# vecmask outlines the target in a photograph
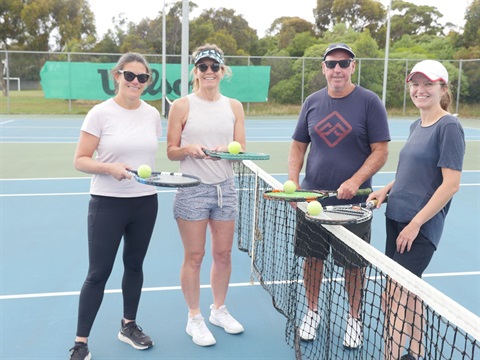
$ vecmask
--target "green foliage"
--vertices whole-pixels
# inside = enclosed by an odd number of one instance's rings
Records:
[[[325,32],[340,23],[344,23],[356,31],[360,32],[368,29],[371,33],[376,33],[385,20],[385,10],[381,2],[374,0],[317,0],[317,6],[314,10],[315,23],[320,32]]]
[[[14,8],[13,14],[16,22],[15,29],[19,32],[15,34],[9,33],[7,39],[1,39],[6,43],[15,42],[19,49],[40,50],[49,51],[52,42],[57,49],[62,50],[72,40],[80,40],[95,34],[94,16],[86,0],[33,0],[25,2],[8,0]],[[52,36],[57,31],[58,36]]]
[[[255,30],[249,27],[248,22],[244,19],[242,15],[236,15],[235,10],[222,8],[217,9],[211,8],[203,11],[197,19],[191,20],[192,28],[201,27],[199,24],[207,24],[214,30],[206,33],[206,37],[202,39],[198,34],[193,35],[193,31],[189,32],[194,36],[195,45],[194,48],[208,42],[218,44],[224,52],[232,55],[236,55],[238,50],[241,49],[250,54],[250,49],[253,44],[259,40]],[[234,43],[225,43],[220,45],[216,38],[219,34],[225,40],[228,38],[234,40]]]
[[[349,44],[358,56],[353,81],[382,95],[387,11],[380,0],[317,0],[314,12],[315,24],[297,17],[283,16],[273,21],[265,36],[260,38],[244,18],[232,9],[214,7],[205,10],[189,24],[189,51],[207,42],[219,45],[225,53],[229,65],[246,65],[247,59],[239,56],[247,56],[251,65],[271,65],[270,99],[279,104],[299,104],[308,95],[326,85],[321,65],[324,50],[330,43],[341,42]],[[87,0],[0,0],[0,48],[12,50],[33,50],[46,52],[30,57],[14,54],[9,55],[9,74],[24,80],[39,80],[39,71],[46,60],[67,60],[67,55],[50,55],[47,51],[58,50],[69,52],[93,52],[105,54],[116,54],[134,50],[146,54],[162,54],[163,45],[163,14],[159,13],[155,18],[144,18],[137,24],[130,22],[121,14],[112,18],[112,28],[100,38],[96,37],[93,14]],[[461,99],[471,104],[480,103],[480,80],[479,61],[467,61],[480,58],[480,0],[472,0],[465,14],[465,26],[463,30],[454,24],[440,25],[439,21],[443,16],[434,6],[416,5],[414,1],[392,0],[387,95],[387,106],[403,107],[406,99],[410,103],[404,84],[405,73],[420,59],[436,59],[442,61],[450,73],[453,99],[457,97],[458,82],[460,77]],[[166,5],[166,52],[170,55],[179,55],[181,51],[183,1],[179,0]],[[78,55],[68,55],[71,61],[116,61],[119,56],[99,55],[93,58],[82,58]],[[179,56],[168,58],[168,63],[179,62]],[[189,2],[190,11],[198,6],[193,2]],[[462,63],[450,61],[462,59]]]
[[[304,32],[295,35],[290,44],[285,48],[291,56],[296,57],[303,56],[306,49],[313,45],[317,43],[317,38],[308,32]]]
[[[261,65],[271,66],[270,77],[270,88],[272,88],[277,84],[283,80],[290,78],[293,72],[292,69],[292,61],[289,57],[289,54],[284,50],[275,50],[266,54],[265,53],[266,58],[262,59]],[[272,57],[276,57],[273,61]]]
[[[269,92],[269,99],[280,104],[291,104],[295,102],[295,101],[299,102],[301,98],[301,87],[302,81],[301,74],[296,74],[288,79],[282,80],[277,84],[272,87]]]
[[[480,0],[473,0],[466,12],[465,19],[466,21],[464,31],[462,38],[462,46],[469,47],[480,46]]]
[[[443,28],[439,23],[439,19],[443,16],[434,6],[418,5],[405,1],[399,0],[392,0],[391,30],[390,34],[393,41],[400,39],[404,35],[419,35],[423,34],[440,36],[443,32]]]

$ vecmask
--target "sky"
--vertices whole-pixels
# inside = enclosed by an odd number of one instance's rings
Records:
[[[292,2],[284,0],[190,0],[199,5],[197,9],[190,13],[190,19],[197,17],[205,9],[216,7],[221,7],[235,10],[237,15],[242,15],[252,29],[256,29],[258,37],[263,37],[274,20],[283,16],[297,16],[310,22],[314,23],[313,10],[316,6],[317,0],[296,0]],[[107,0],[89,0],[91,9],[95,14],[97,33],[101,36],[112,27],[112,18],[117,17],[121,12],[130,21],[137,23],[144,18],[156,18],[163,8],[164,0],[117,0],[113,1]],[[424,5],[435,6],[444,16],[439,20],[442,24],[449,22],[460,26],[464,25],[465,10],[472,0],[406,0],[417,5]],[[380,0],[384,5],[388,6],[388,0]],[[165,0],[167,5],[175,0]]]

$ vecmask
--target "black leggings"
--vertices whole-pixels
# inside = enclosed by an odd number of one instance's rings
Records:
[[[89,205],[88,220],[88,233],[89,267],[88,274],[80,293],[77,332],[78,337],[88,337],[94,321],[103,299],[106,283],[111,273],[119,246],[123,235],[124,241],[123,256],[124,270],[122,285],[123,302],[124,306],[123,317],[135,321],[143,283],[143,263],[153,231],[158,209],[158,198],[156,194],[149,196],[130,198],[122,198],[98,196],[92,195]]]

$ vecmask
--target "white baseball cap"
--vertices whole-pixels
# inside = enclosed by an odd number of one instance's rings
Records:
[[[406,82],[409,82],[415,74],[420,73],[426,76],[431,82],[443,81],[448,84],[448,73],[446,69],[440,62],[433,60],[423,60],[415,65],[406,79]]]

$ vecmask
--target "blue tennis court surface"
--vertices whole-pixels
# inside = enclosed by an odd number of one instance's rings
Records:
[[[78,178],[0,179],[0,253],[0,360],[68,359],[68,349],[72,346],[75,333],[79,291],[87,271],[86,215],[89,197],[89,180],[80,173]],[[145,262],[145,283],[137,321],[155,342],[155,348],[141,353],[116,339],[122,310],[121,284],[122,268],[121,257],[117,258],[114,270],[107,284],[107,292],[92,331],[90,345],[94,359],[295,359],[294,351],[285,343],[285,319],[273,308],[270,296],[257,284],[251,284],[250,258],[243,252],[234,249],[231,285],[226,303],[231,312],[245,327],[245,333],[238,335],[228,335],[220,328],[209,326],[217,341],[215,346],[206,349],[195,345],[185,331],[187,310],[179,284],[179,270],[183,256],[181,242],[172,213],[173,190],[158,191],[160,210],[151,246]],[[477,217],[480,212],[480,173],[478,169],[466,171],[462,174],[461,188],[454,198],[440,246],[425,274],[425,280],[433,285],[475,314],[480,316],[480,225]],[[0,143],[27,142],[37,143],[76,142],[82,118],[34,119],[2,116],[1,122]],[[268,120],[247,121],[247,140],[252,141],[289,142],[295,123],[295,119],[278,121]],[[212,299],[209,284],[210,256],[206,256],[201,275],[201,307],[205,316]],[[374,218],[372,245],[383,251],[384,239],[383,211],[379,209]],[[391,120],[392,132],[399,141],[408,135],[408,121]],[[395,176],[393,172],[383,172],[374,177],[374,187],[383,186]],[[479,130],[467,128],[466,133],[468,141],[479,141]],[[287,178],[283,170],[274,175],[281,183]]]
[[[31,118],[19,116],[12,116],[4,115],[0,122],[1,129],[0,136],[0,142],[10,142],[73,143],[77,142],[80,128],[84,117]],[[252,120],[247,119],[246,123],[247,141],[265,141],[269,142],[286,141],[291,141],[291,136],[295,127],[296,120],[293,116],[291,119],[277,120],[279,119],[258,119]],[[392,141],[405,141],[408,135],[409,126],[414,120],[402,119],[390,119],[389,124],[392,137]],[[464,128],[467,141],[476,141],[480,140],[480,128]],[[166,137],[166,121],[163,121],[162,126],[165,131],[160,141],[165,141]]]

